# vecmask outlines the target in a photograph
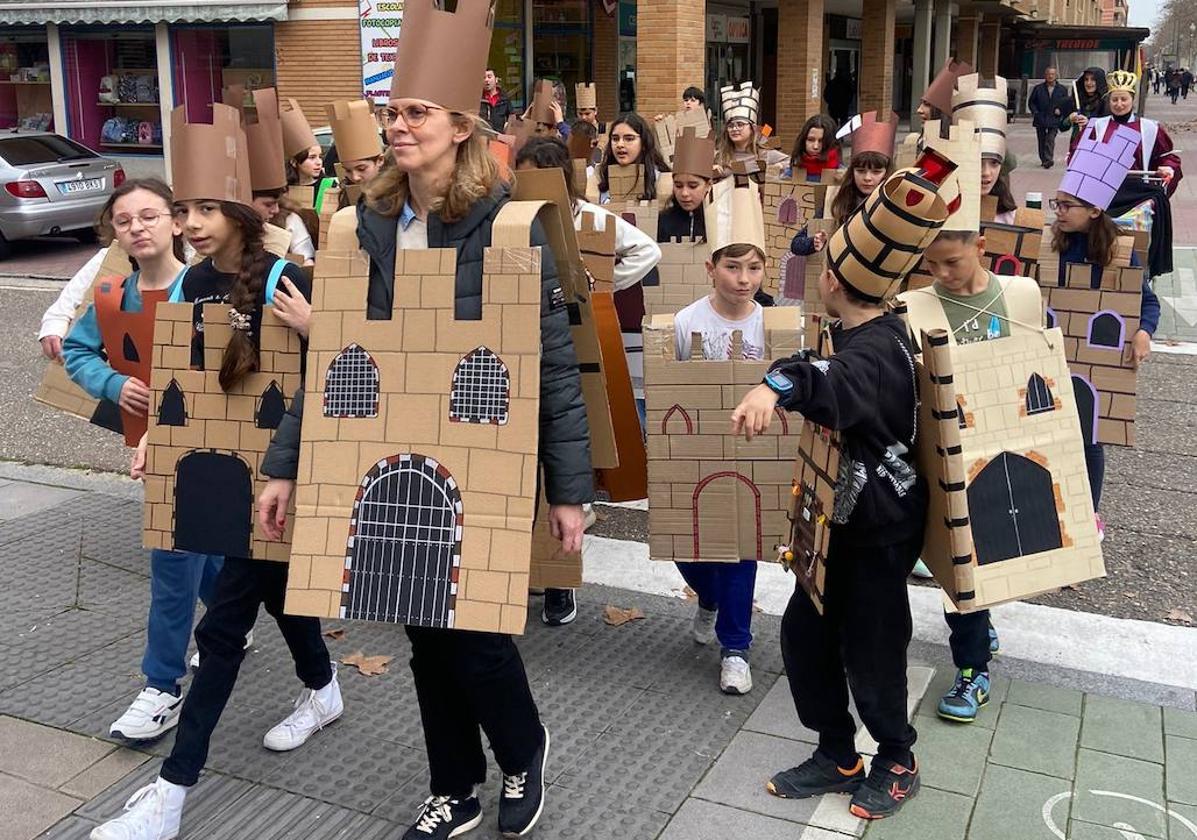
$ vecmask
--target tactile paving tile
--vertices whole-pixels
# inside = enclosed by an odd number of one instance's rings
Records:
[[[83,553],[85,557],[145,575],[149,575],[149,552],[142,547],[142,503],[130,501],[120,501],[114,504],[106,505],[99,511],[90,512],[87,518],[88,526],[84,532]]]
[[[144,684],[140,675],[132,677],[111,674],[82,663],[70,663],[40,675],[12,689],[0,694],[0,713],[24,717],[35,716],[38,722],[52,726],[65,727],[92,711],[122,698],[132,699]]]
[[[202,837],[206,840],[281,840],[288,838],[311,840],[363,840],[396,836],[395,825],[358,812],[265,785],[255,785],[205,826]],[[180,837],[200,836],[193,831]]]
[[[37,840],[88,840],[91,831],[97,823],[73,816],[60,822],[44,833],[38,836]]]
[[[80,660],[88,654],[136,631],[137,625],[144,623],[144,617],[122,616],[95,611],[73,609],[63,611],[49,618],[41,620],[33,627],[3,646],[4,668],[0,673],[0,685],[7,695],[21,684],[70,662]]]
[[[189,790],[183,816],[181,837],[199,838],[207,836],[207,825],[220,825],[220,814],[224,809],[233,807],[241,797],[254,787],[251,782],[218,773],[205,772],[198,784]],[[161,764],[152,760],[77,810],[75,816],[99,822],[114,818],[120,814],[127,799],[140,788],[156,779]]]
[[[147,616],[150,600],[150,579],[145,575],[133,573],[122,568],[85,558],[80,563],[78,569],[77,602],[80,607],[127,615]]]
[[[638,807],[629,801],[618,798],[606,801],[587,788],[580,790],[569,790],[557,785],[549,789],[543,815],[535,830],[536,840],[629,840],[633,838],[654,838],[663,830],[672,815],[664,812]],[[628,776],[628,787],[634,786],[635,780]]]

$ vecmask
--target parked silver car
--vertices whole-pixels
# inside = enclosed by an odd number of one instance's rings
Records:
[[[72,140],[50,132],[16,132],[9,134],[0,133],[0,228],[0,259],[9,255],[11,240],[70,232],[85,240],[91,237],[100,210],[114,189],[124,181],[125,173],[116,161],[104,157]]]

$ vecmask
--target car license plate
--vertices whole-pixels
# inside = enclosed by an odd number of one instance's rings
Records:
[[[57,183],[60,193],[66,195],[86,192],[97,191],[103,188],[103,179],[97,178],[95,179],[84,179]]]

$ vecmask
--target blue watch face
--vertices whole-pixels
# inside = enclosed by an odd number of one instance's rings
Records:
[[[792,382],[786,375],[776,372],[769,372],[765,378],[765,382],[774,390],[780,392],[789,392],[794,387]]]

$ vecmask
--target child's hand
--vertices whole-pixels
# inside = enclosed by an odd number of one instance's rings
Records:
[[[813,237],[813,246],[816,252],[820,251],[825,247],[827,240],[827,234],[823,231],[817,231]]]
[[[130,477],[136,480],[144,479],[147,454],[148,432],[141,438],[136,448],[131,462]]]
[[[258,519],[263,531],[271,541],[281,539],[286,524],[287,510],[295,485],[293,480],[272,478],[267,483],[258,500]]]
[[[1129,350],[1130,362],[1136,368],[1151,355],[1151,335],[1144,330],[1140,329],[1134,334]]]
[[[118,399],[119,408],[129,413],[140,416],[148,413],[150,394],[148,387],[136,377],[129,377],[122,386]]]
[[[774,411],[779,400],[779,395],[766,385],[761,384],[749,391],[731,415],[733,435],[744,434],[746,439],[750,441],[756,436],[767,431],[774,415]]]
[[[62,362],[62,346],[63,342],[61,337],[54,335],[49,335],[39,339],[43,354],[48,360]]]
[[[280,279],[285,294],[280,294],[276,291],[273,304],[275,314],[282,322],[304,338],[308,338],[311,314],[311,305],[297,289],[289,278],[283,275]]]

